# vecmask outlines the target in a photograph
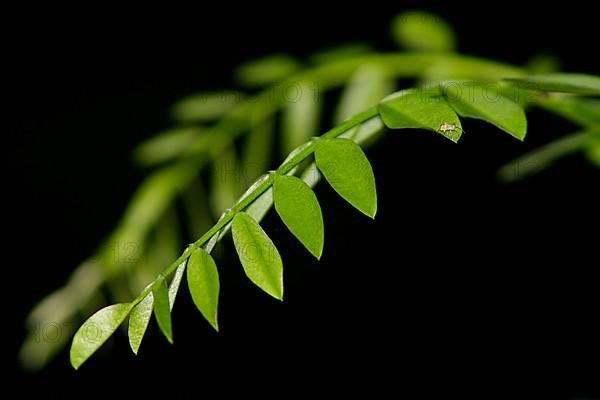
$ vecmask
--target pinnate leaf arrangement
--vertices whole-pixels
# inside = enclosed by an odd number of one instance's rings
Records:
[[[286,56],[276,56],[244,65],[235,74],[247,87],[266,88],[251,100],[240,100],[237,92],[226,93],[236,101],[223,101],[223,94],[204,94],[188,98],[176,104],[172,112],[182,126],[150,140],[138,149],[135,156],[147,165],[162,165],[141,188],[117,234],[127,229],[128,218],[142,224],[144,229],[129,233],[139,240],[146,239],[177,193],[188,191],[199,171],[225,159],[239,159],[265,167],[270,156],[264,146],[272,141],[274,114],[282,112],[282,154],[289,153],[277,169],[264,173],[252,182],[241,180],[250,187],[238,198],[239,188],[214,185],[212,202],[226,209],[212,226],[154,278],[133,301],[111,305],[94,313],[75,333],[70,350],[71,363],[77,370],[127,319],[129,340],[132,351],[137,354],[152,316],[167,340],[173,342],[171,311],[184,274],[194,303],[209,325],[218,331],[219,272],[211,253],[216,243],[230,230],[241,265],[248,279],[264,292],[278,300],[284,298],[283,259],[272,240],[260,225],[261,219],[273,205],[282,222],[311,255],[319,259],[324,252],[325,232],[321,207],[312,187],[323,177],[341,198],[369,218],[375,218],[377,210],[376,179],[362,147],[376,140],[385,129],[394,134],[408,128],[425,130],[456,143],[464,134],[462,122],[469,118],[484,120],[520,141],[524,140],[527,132],[526,109],[537,107],[560,116],[580,126],[580,131],[505,166],[498,174],[505,180],[514,180],[538,171],[530,170],[517,175],[515,168],[534,159],[538,169],[569,153],[584,152],[593,163],[600,165],[600,102],[592,97],[600,95],[600,78],[595,76],[552,72],[542,73],[454,53],[455,39],[449,26],[438,17],[420,12],[409,12],[394,19],[392,32],[399,43],[411,51],[400,53],[378,53],[357,45],[314,55],[311,67],[303,68],[293,59]],[[315,135],[320,115],[320,92],[308,89],[316,82],[323,88],[344,86],[335,118],[338,125],[320,136]],[[295,83],[308,94],[296,101],[255,101],[270,92],[269,85],[282,82]],[[393,92],[397,78],[419,78],[422,86]],[[238,156],[231,144],[245,134],[244,155]],[[118,263],[106,262],[104,275],[119,275]],[[153,197],[157,209],[144,209],[137,205]],[[200,125],[212,120],[218,121],[209,127]],[[206,210],[199,210],[195,215],[206,214]]]

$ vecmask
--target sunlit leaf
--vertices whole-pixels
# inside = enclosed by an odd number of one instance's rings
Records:
[[[409,50],[424,51],[450,51],[454,50],[456,40],[452,28],[439,16],[425,11],[412,10],[403,13],[395,17],[392,23],[392,35],[396,42],[402,47]]]
[[[183,276],[186,268],[186,262],[182,262],[178,267],[175,272],[174,276],[169,286],[168,293],[170,309],[171,310],[173,309],[175,301],[180,285]]]
[[[501,95],[501,91],[499,85],[483,84],[478,82],[460,81],[447,81],[439,84],[441,90],[444,94],[447,101],[458,114],[463,117],[474,118],[486,121],[505,131],[514,137],[520,140],[524,139],[527,129],[527,121],[524,110],[521,106]]]
[[[139,349],[152,315],[154,300],[153,294],[149,293],[145,298],[132,309],[129,319],[128,334],[130,346],[134,354],[138,354]]]
[[[553,74],[548,74],[532,75],[521,78],[507,78],[506,81],[523,86],[526,88],[540,91],[553,92],[561,92],[579,94],[597,95],[600,94],[600,77],[592,75],[571,73],[555,73]]]
[[[273,189],[275,208],[285,224],[292,233],[307,249],[312,254],[318,259],[321,257],[324,239],[324,227],[322,215],[319,203],[315,195],[309,186],[303,181],[297,177],[277,175],[275,177]]]
[[[77,331],[73,339],[70,352],[70,360],[73,367],[77,369],[110,337],[126,318],[131,310],[132,306],[130,303],[121,303],[106,307],[98,311],[89,318]]]
[[[360,146],[348,139],[322,139],[317,142],[315,154],[315,159],[319,169],[329,183],[339,195],[360,211],[373,219],[377,209],[377,199],[374,175],[370,164]]]
[[[277,299],[282,300],[283,296],[283,266],[281,258],[274,244],[257,222],[244,212],[240,212],[234,217],[232,227],[232,233],[235,247],[247,277],[255,284],[267,293]]]
[[[193,300],[198,309],[214,329],[218,331],[218,322],[217,318],[219,291],[220,286],[218,273],[216,265],[210,254],[203,249],[199,248],[190,256],[188,264],[187,275],[188,286]]]
[[[408,128],[418,128],[430,130],[443,135],[454,142],[458,141],[462,134],[462,127],[459,119],[456,113],[451,106],[447,103],[445,99],[437,95],[437,89],[427,90],[422,90],[411,89],[401,91],[387,97],[380,102],[379,107],[380,115],[386,126],[393,129]],[[443,129],[446,127],[454,127],[454,130]]]

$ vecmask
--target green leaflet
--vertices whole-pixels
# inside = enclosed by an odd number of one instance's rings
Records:
[[[179,265],[171,282],[169,286],[168,293],[170,310],[172,311],[182,278],[186,268],[186,262],[184,262]]]
[[[579,125],[589,127],[596,126],[600,126],[600,99],[593,99],[577,97],[565,97],[551,98],[538,103],[537,105],[544,109],[551,111],[572,122]]]
[[[506,78],[504,80],[520,86],[524,86],[527,89],[532,89],[540,91],[553,92],[561,92],[577,94],[597,95],[600,94],[600,77],[592,75],[569,73],[555,73],[553,74],[548,74],[532,75],[521,78]]]
[[[350,139],[335,139],[322,139],[317,142],[315,152],[315,160],[319,169],[329,183],[339,195],[360,211],[373,219],[377,209],[377,199],[374,176],[371,165],[360,147]]]
[[[235,72],[236,79],[243,85],[252,87],[263,86],[279,82],[287,78],[301,67],[298,62],[294,57],[286,55],[272,55],[246,63],[240,66]]]
[[[222,116],[242,101],[244,95],[240,92],[234,91],[222,91],[218,92],[210,92],[191,95],[181,100],[174,104],[171,110],[171,115],[174,121],[179,122],[203,122],[212,120]]]
[[[320,259],[322,253],[324,240],[324,227],[322,215],[319,203],[314,193],[306,183],[297,177],[289,176],[275,175],[273,190],[273,194],[276,212],[277,211],[284,223],[296,238],[305,246],[308,251],[318,259]]]
[[[137,355],[142,341],[151,318],[154,304],[154,297],[152,293],[149,293],[144,299],[133,308],[129,318],[128,334],[130,347],[135,355]]]
[[[454,51],[456,40],[452,28],[440,17],[434,14],[422,11],[413,10],[401,14],[395,17],[392,22],[391,32],[393,37],[398,44],[408,50],[427,51]]]
[[[490,123],[505,131],[519,140],[523,140],[526,134],[527,128],[527,120],[523,108],[516,103],[502,96],[500,87],[496,84],[483,84],[478,82],[460,81],[447,81],[439,84],[442,91],[451,107],[461,116],[471,118],[480,119]]]
[[[460,138],[462,134],[462,127],[459,119],[452,107],[442,97],[438,96],[436,90],[424,90],[408,89],[393,94],[383,99],[379,104],[378,108],[382,119],[386,126],[393,129],[406,128],[417,128],[430,130],[441,134],[456,143]],[[445,127],[455,127],[450,130]]]
[[[216,265],[210,254],[200,247],[190,256],[187,269],[187,276],[188,286],[193,300],[196,306],[205,318],[217,332],[218,330],[218,322],[217,318],[219,291],[220,286],[218,273]]]
[[[318,95],[318,88],[303,82],[301,83],[291,83],[285,87],[283,95],[286,102],[286,106],[283,111],[282,118],[282,127],[283,131],[281,152],[283,157],[299,146],[305,143],[312,137],[318,135],[318,127],[322,100]]]
[[[164,335],[170,343],[173,343],[173,338],[171,318],[169,299],[167,284],[165,279],[162,276],[155,284],[153,289],[154,305],[154,314],[160,328]]]
[[[81,326],[75,334],[72,343],[70,353],[70,361],[73,367],[77,369],[109,338],[127,317],[132,307],[131,303],[121,303],[105,307],[94,314]]]
[[[235,247],[247,277],[255,284],[267,293],[279,300],[283,300],[283,267],[281,258],[274,244],[262,229],[257,222],[244,212],[240,212],[234,217],[232,225],[232,233]]]

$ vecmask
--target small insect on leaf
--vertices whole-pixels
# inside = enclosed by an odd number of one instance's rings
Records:
[[[214,329],[218,331],[218,322],[217,317],[219,292],[220,288],[218,272],[215,262],[208,252],[199,247],[190,257],[187,269],[187,276],[188,286],[193,300],[197,308]]]
[[[378,108],[383,121],[388,128],[395,129],[410,128],[425,129],[439,133],[445,137],[456,143],[460,139],[462,132],[460,121],[456,113],[443,97],[439,96],[437,90],[424,89],[420,90],[414,89],[408,89],[393,94],[383,99],[380,103]],[[443,125],[448,126],[454,125],[456,129],[443,131],[439,128]]]
[[[322,139],[317,142],[315,153],[315,159],[319,169],[336,192],[353,206],[369,217],[374,218],[377,210],[377,198],[374,175],[370,164],[361,148],[350,139]]]
[[[306,249],[318,259],[321,257],[324,239],[324,225],[320,206],[314,193],[306,183],[297,177],[289,176],[276,175],[273,188],[275,208],[285,224],[292,233],[306,248]]]
[[[91,316],[76,332],[72,342],[70,353],[70,360],[73,367],[77,369],[93,354],[99,349],[121,324],[129,314],[132,308],[131,303],[119,303],[103,308]]]
[[[153,290],[154,302],[154,314],[160,329],[169,342],[173,344],[173,338],[171,318],[168,290],[165,278],[161,277],[155,285]]]
[[[281,301],[283,297],[283,266],[281,258],[274,244],[257,222],[244,212],[240,212],[234,217],[232,225],[232,233],[235,247],[247,277],[255,284],[267,293]]]

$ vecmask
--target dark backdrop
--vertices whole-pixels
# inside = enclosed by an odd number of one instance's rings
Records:
[[[598,210],[598,172],[580,158],[570,159],[536,177],[508,187],[495,183],[495,170],[511,158],[570,131],[571,125],[538,112],[531,113],[529,136],[523,145],[485,124],[467,121],[465,138],[458,147],[430,135],[391,133],[369,152],[378,183],[379,213],[374,222],[356,213],[323,184],[315,190],[324,208],[327,247],[319,264],[303,251],[272,213],[263,224],[279,246],[286,265],[286,301],[280,305],[246,282],[233,250],[219,258],[222,273],[221,334],[214,334],[194,309],[184,288],[174,312],[175,346],[169,346],[152,327],[137,359],[130,353],[125,335],[116,334],[111,350],[98,354],[78,372],[71,371],[66,350],[39,375],[22,373],[13,361],[24,334],[23,315],[45,294],[63,284],[71,269],[92,251],[117,220],[143,173],[132,166],[129,154],[134,145],[168,124],[166,109],[175,100],[194,91],[231,87],[230,70],[241,61],[276,52],[292,52],[302,57],[317,49],[360,40],[391,50],[387,24],[394,14],[417,4],[397,2],[390,4],[346,5],[327,11],[315,6],[279,3],[270,16],[254,3],[252,11],[231,3],[219,8],[141,8],[130,13],[120,9],[38,9],[9,12],[4,50],[7,82],[4,153],[9,167],[3,196],[8,202],[4,224],[9,242],[5,249],[5,307],[12,317],[4,328],[9,337],[10,380],[19,394],[46,393],[68,398],[102,393],[155,392],[160,388],[177,387],[199,396],[261,393],[286,398],[301,392],[309,396],[354,394],[364,390],[368,397],[454,395],[571,398],[600,395],[600,349],[597,324]],[[458,29],[461,51],[518,63],[541,51],[560,56],[566,70],[597,73],[595,14],[578,4],[545,5],[528,12],[517,3],[462,5],[448,2],[419,4],[446,17]]]

